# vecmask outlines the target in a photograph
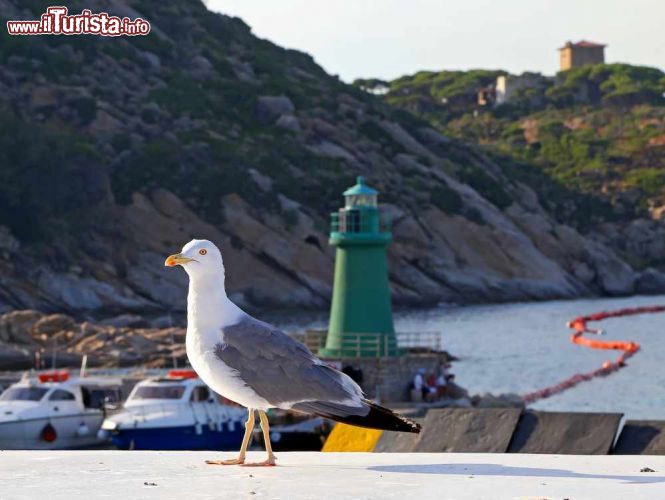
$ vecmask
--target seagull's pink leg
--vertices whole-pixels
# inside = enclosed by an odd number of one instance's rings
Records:
[[[245,431],[241,447],[238,458],[223,460],[206,460],[206,463],[212,465],[239,465],[244,464],[247,448],[251,439],[255,421],[254,409],[248,407],[248,418],[245,425]]]
[[[267,416],[264,411],[259,410],[259,414],[261,426],[263,434],[264,440],[265,445],[268,456],[266,460],[262,462],[246,463],[241,464],[244,466],[276,466],[276,458],[273,453],[271,445],[269,429],[269,424]]]

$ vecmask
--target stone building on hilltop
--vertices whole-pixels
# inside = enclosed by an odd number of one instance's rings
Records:
[[[495,88],[495,105],[500,105],[517,99],[523,101],[528,101],[533,105],[538,105],[547,87],[551,85],[552,79],[537,73],[526,72],[521,75],[502,75],[497,77]]]
[[[604,49],[606,45],[583,40],[575,43],[569,41],[562,47],[558,49],[560,54],[560,70],[563,71],[582,66],[592,64],[601,64],[605,62],[604,57]]]

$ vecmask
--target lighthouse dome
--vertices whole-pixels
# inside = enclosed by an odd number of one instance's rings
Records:
[[[378,192],[365,184],[364,177],[358,176],[356,185],[355,185],[343,192],[344,197],[345,195],[345,204],[346,208],[361,207],[377,207],[377,198]]]

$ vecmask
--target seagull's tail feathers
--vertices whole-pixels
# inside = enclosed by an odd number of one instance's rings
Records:
[[[297,403],[291,409],[327,418],[338,422],[361,427],[393,431],[416,433],[421,432],[421,425],[386,408],[366,400],[362,400],[362,406],[350,406],[340,403],[321,401],[314,401]]]

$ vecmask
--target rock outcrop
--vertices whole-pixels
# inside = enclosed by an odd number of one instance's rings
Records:
[[[80,365],[83,356],[88,355],[88,366],[116,367],[141,365],[155,367],[170,367],[175,359],[183,365],[186,361],[184,346],[185,329],[176,327],[158,328],[148,326],[145,320],[141,320],[142,327],[136,327],[139,318],[117,318],[99,323],[79,322],[64,314],[45,314],[32,310],[22,310],[0,315],[0,362],[3,369],[33,369],[40,360],[43,366],[49,366],[55,354],[56,365],[75,367]]]
[[[511,176],[501,163],[478,149],[438,133],[426,124],[325,73],[310,56],[256,39],[242,20],[208,12],[200,2],[106,2],[92,1],[88,8],[148,19],[153,29],[148,37],[119,37],[110,44],[95,37],[32,37],[30,52],[9,43],[0,60],[0,124],[0,147],[8,157],[0,192],[0,313],[16,308],[67,312],[77,317],[118,317],[114,322],[100,327],[99,342],[132,325],[132,314],[184,311],[187,280],[183,270],[163,268],[164,258],[192,238],[209,238],[221,247],[227,269],[227,287],[232,297],[244,307],[323,308],[330,299],[335,258],[328,241],[329,214],[342,204],[341,193],[361,173],[377,188],[393,221],[394,242],[389,251],[392,292],[396,305],[430,305],[442,302],[506,301],[665,291],[665,277],[655,268],[641,272],[634,263],[663,251],[663,240],[655,226],[637,222],[626,230],[609,225],[585,234],[555,218],[533,189]],[[40,14],[17,1],[5,0],[0,3],[3,18],[38,18]],[[0,338],[26,337],[24,333],[0,329]]]

